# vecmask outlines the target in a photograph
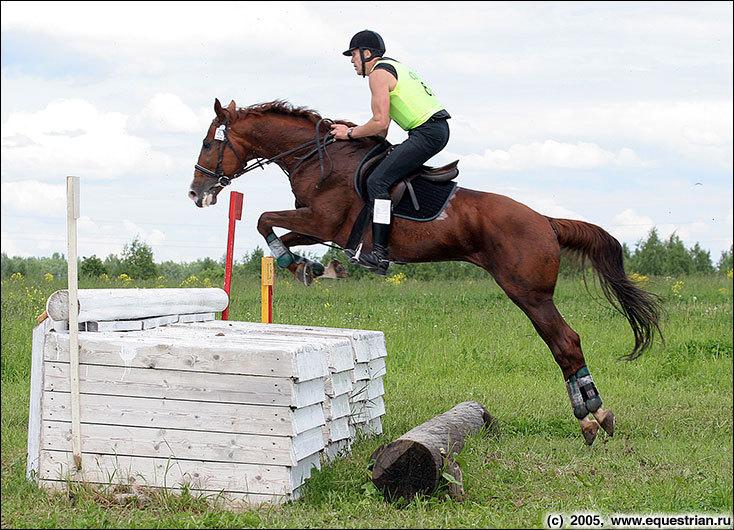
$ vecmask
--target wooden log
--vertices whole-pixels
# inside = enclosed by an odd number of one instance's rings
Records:
[[[452,457],[463,449],[466,437],[484,428],[491,430],[495,429],[495,419],[480,402],[468,401],[459,404],[451,409],[412,429],[396,440],[387,445],[382,445],[372,454],[371,459],[374,463],[372,470],[372,481],[376,488],[382,491],[388,500],[397,500],[401,498],[408,502],[418,493],[430,495],[437,489],[444,471],[451,474],[459,485],[453,484],[450,490],[451,495],[458,500],[462,500],[461,470],[458,464]]]
[[[78,291],[78,322],[123,320],[182,314],[217,312],[225,309],[230,301],[224,290],[217,288],[164,288],[162,289],[83,289]],[[52,294],[47,301],[46,312],[53,320],[62,321],[69,319],[69,291],[61,290]]]

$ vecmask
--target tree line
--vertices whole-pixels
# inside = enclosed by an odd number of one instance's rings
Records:
[[[123,275],[133,279],[148,280],[162,277],[169,280],[183,281],[193,276],[201,279],[208,278],[214,282],[223,281],[225,270],[225,256],[218,260],[206,258],[190,262],[165,261],[155,264],[152,248],[137,237],[130,243],[124,245],[121,255],[110,254],[104,260],[94,255],[79,259],[79,276],[96,278],[100,277],[117,278]],[[702,249],[698,243],[687,249],[676,233],[662,240],[654,227],[648,234],[647,239],[638,241],[633,251],[624,243],[622,247],[626,272],[650,276],[670,276],[700,274],[726,274],[732,270],[732,248],[723,252],[714,264],[708,250]],[[389,274],[403,273],[406,277],[418,280],[447,279],[486,279],[486,271],[466,262],[438,262],[427,263],[395,264],[389,269]],[[39,278],[49,274],[59,280],[67,278],[67,262],[63,254],[55,253],[50,257],[35,258],[9,257],[3,251],[1,268],[3,281],[16,273],[28,278]],[[260,277],[261,258],[266,254],[258,247],[253,251],[245,254],[233,263],[232,276]],[[333,247],[321,256],[310,252],[304,257],[326,264],[332,259],[339,259],[353,278],[372,277],[372,273],[361,267],[349,264],[344,253]],[[561,262],[560,276],[571,277],[582,273],[581,264],[576,260],[565,257]],[[276,267],[276,278],[293,278],[288,271]]]

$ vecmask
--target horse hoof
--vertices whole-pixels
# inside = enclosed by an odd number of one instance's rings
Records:
[[[296,272],[296,278],[303,283],[307,287],[311,285],[313,281],[313,270],[311,265],[307,262],[298,265]]]
[[[322,278],[338,279],[347,278],[349,277],[349,275],[344,267],[340,262],[336,260],[332,260],[327,266],[324,271]]]
[[[599,425],[596,421],[591,420],[582,425],[582,433],[584,437],[585,442],[588,446],[592,445],[598,433]]]
[[[345,267],[337,260],[333,260],[329,263],[329,267],[332,268],[337,278],[341,279],[344,278],[349,278],[349,275]]]
[[[603,411],[603,417],[600,418],[595,416],[598,422],[601,427],[609,436],[613,436],[615,427],[616,419],[614,415],[611,411]]]

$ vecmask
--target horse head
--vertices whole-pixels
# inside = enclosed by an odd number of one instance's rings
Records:
[[[237,118],[237,109],[234,99],[225,109],[216,98],[214,108],[216,117],[211,124],[204,139],[189,192],[189,196],[199,208],[216,204],[218,194],[237,174],[247,161],[255,157],[250,148],[238,139],[239,145],[235,145],[230,138],[230,126]]]

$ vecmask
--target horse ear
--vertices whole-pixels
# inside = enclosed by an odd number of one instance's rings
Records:
[[[228,109],[232,111],[235,111],[236,109],[236,104],[234,100],[231,100],[230,104],[228,105]]]
[[[214,109],[216,115],[219,120],[223,122],[226,117],[224,111],[218,98],[215,98]]]

